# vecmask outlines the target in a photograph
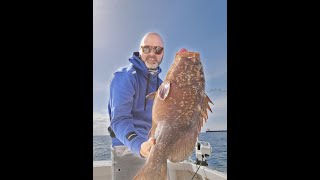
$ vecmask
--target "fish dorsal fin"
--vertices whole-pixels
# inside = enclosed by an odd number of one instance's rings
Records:
[[[200,132],[202,127],[203,127],[204,122],[206,122],[208,118],[208,115],[207,110],[210,110],[212,113],[211,107],[210,109],[209,103],[213,104],[209,97],[204,93],[204,98],[202,104],[201,106],[200,104],[200,117],[198,125],[198,131]]]
[[[154,100],[154,99],[156,95],[156,92],[158,91],[151,93],[146,96],[146,98],[150,100]]]
[[[168,96],[170,89],[170,82],[166,82],[162,84],[159,88],[159,96],[161,100],[166,100],[164,99]]]

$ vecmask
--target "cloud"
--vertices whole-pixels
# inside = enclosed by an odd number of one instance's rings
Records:
[[[219,97],[210,99],[212,100],[214,104],[212,110],[215,111],[222,113],[226,113],[227,111],[227,96],[221,96]]]
[[[93,136],[104,135],[109,135],[107,128],[108,128],[110,124],[109,115],[108,117],[107,113],[103,114],[98,112],[94,112],[93,115]]]
[[[227,130],[227,96],[225,95],[219,96],[216,98],[214,98],[208,94],[209,98],[211,99],[214,104],[215,105],[210,104],[211,110],[212,108],[212,114],[209,110],[208,113],[208,118],[207,123],[205,123],[202,129],[202,132],[208,129],[213,130]]]
[[[203,132],[207,129],[214,130],[227,130],[227,96],[225,95],[219,96],[215,98],[211,95],[208,94],[209,98],[211,99],[214,104],[214,105],[210,104],[210,106],[213,112],[208,111],[208,119],[207,121],[202,128],[202,132]],[[109,127],[110,123],[109,117],[106,111],[105,113],[94,112],[93,115],[93,136],[104,135],[109,135],[107,128]]]
[[[208,61],[204,61],[203,64],[204,71],[205,75],[206,81],[209,81],[214,79],[225,78],[227,73],[227,61],[225,60],[218,61],[212,62]]]
[[[108,86],[107,82],[99,81],[94,79],[93,82],[93,93],[104,92],[108,90]]]

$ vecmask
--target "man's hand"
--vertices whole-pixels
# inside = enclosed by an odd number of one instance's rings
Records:
[[[141,144],[140,155],[143,157],[148,157],[150,152],[151,147],[155,144],[155,139],[152,137],[150,137],[149,140]]]

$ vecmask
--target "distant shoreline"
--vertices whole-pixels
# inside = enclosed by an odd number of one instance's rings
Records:
[[[208,130],[205,132],[227,132],[227,130]]]

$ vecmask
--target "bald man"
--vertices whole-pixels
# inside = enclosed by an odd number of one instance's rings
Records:
[[[121,180],[132,179],[144,164],[147,156],[149,156],[150,148],[154,145],[155,141],[153,138],[148,139],[148,134],[152,124],[152,109],[153,101],[146,99],[146,95],[156,91],[163,81],[158,76],[161,71],[160,65],[162,61],[164,53],[164,44],[163,40],[159,34],[153,32],[149,32],[143,37],[140,43],[139,52],[134,52],[131,58],[129,58],[130,64],[124,67],[119,68],[113,75],[110,86],[110,93],[108,107],[109,116],[111,121],[110,126],[108,129],[112,138],[112,159],[113,163],[112,170],[112,175],[114,180]]]

